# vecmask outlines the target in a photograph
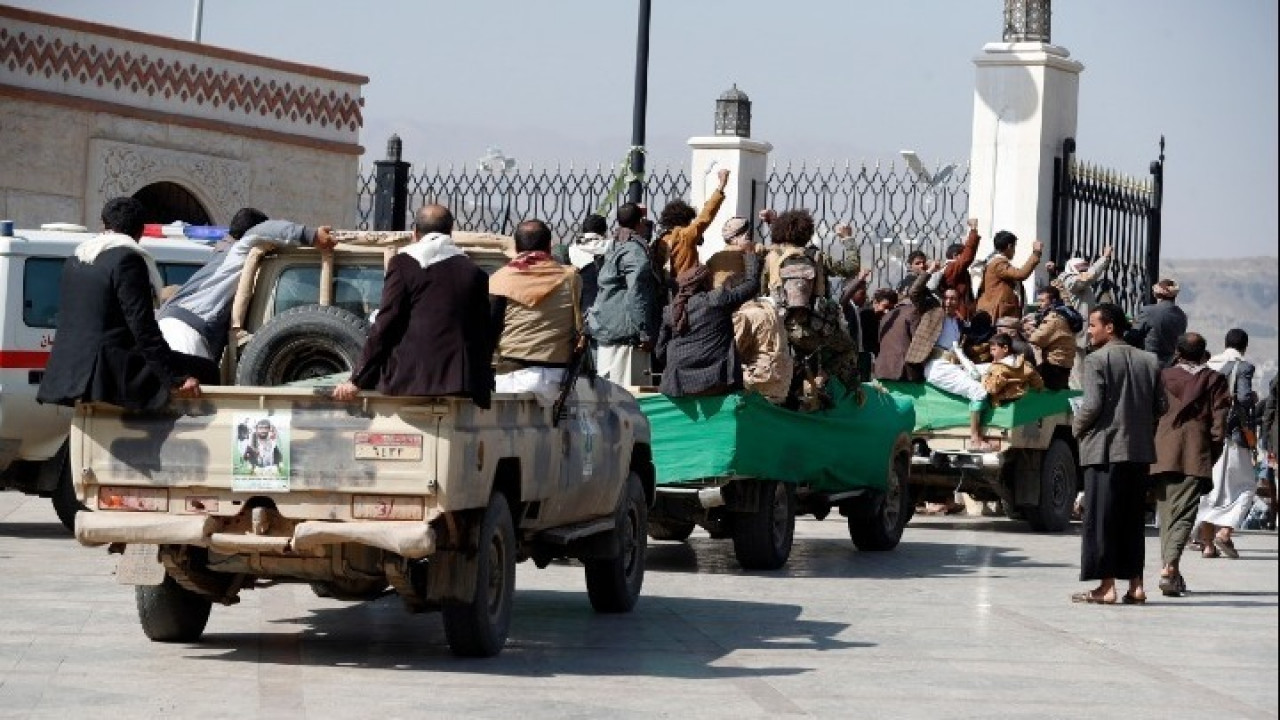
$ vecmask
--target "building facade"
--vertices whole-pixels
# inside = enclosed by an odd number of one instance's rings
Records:
[[[367,77],[242,53],[192,42],[0,5],[0,216],[24,228],[61,220],[98,228],[101,205],[112,196],[130,195],[144,201],[153,223],[181,220],[195,224],[226,224],[239,207],[254,205],[271,216],[342,227],[354,226],[353,190],[358,172],[363,100],[360,93]]]

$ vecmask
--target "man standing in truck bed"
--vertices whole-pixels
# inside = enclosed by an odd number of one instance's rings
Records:
[[[434,204],[423,207],[415,216],[414,242],[401,249],[388,264],[379,311],[360,358],[349,380],[336,387],[332,397],[343,402],[354,399],[359,389],[374,389],[393,396],[469,396],[480,408],[489,409],[493,382],[491,359],[493,333],[489,320],[488,276],[452,240],[454,218],[446,207]]]

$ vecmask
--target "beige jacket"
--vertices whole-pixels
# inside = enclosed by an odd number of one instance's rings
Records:
[[[1031,334],[1027,341],[1043,350],[1044,361],[1051,365],[1069,369],[1073,367],[1076,355],[1075,339],[1066,320],[1059,313],[1049,312],[1041,323]]]
[[[993,405],[997,406],[1012,402],[1024,396],[1028,390],[1042,390],[1044,386],[1043,379],[1031,364],[1019,357],[1013,356],[1005,360],[992,363],[988,372],[983,378],[983,386],[987,391]]]
[[[536,265],[528,271],[515,271],[509,266],[496,271],[490,280],[489,293],[507,298],[501,332],[498,342],[499,357],[537,363],[565,364],[571,359],[575,334],[582,329],[582,318],[578,302],[581,281],[574,268],[550,261]]]
[[[743,370],[743,384],[746,389],[756,391],[775,404],[780,404],[786,399],[794,372],[794,366],[781,320],[772,301],[765,299],[750,300],[740,307],[733,315],[735,342]]]

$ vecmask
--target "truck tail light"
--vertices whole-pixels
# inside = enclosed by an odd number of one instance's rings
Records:
[[[168,490],[160,488],[121,487],[111,486],[103,486],[98,489],[97,500],[97,510],[156,512],[168,512]]]
[[[421,520],[424,516],[424,502],[422,498],[416,497],[369,495],[355,495],[353,499],[352,516],[357,519],[372,520]]]

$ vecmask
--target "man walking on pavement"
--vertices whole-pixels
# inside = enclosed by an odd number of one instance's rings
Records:
[[[1188,590],[1180,568],[1180,560],[1191,534],[1202,494],[1212,487],[1213,466],[1222,452],[1226,431],[1226,417],[1231,401],[1226,378],[1205,365],[1208,355],[1204,338],[1196,333],[1187,333],[1179,338],[1173,365],[1161,372],[1168,410],[1160,419],[1156,436],[1156,463],[1151,467],[1158,512],[1163,566],[1160,575],[1160,589],[1165,596],[1180,596]]]
[[[1151,464],[1156,460],[1155,437],[1157,421],[1166,408],[1158,361],[1153,356],[1129,345],[1122,339],[1128,323],[1123,310],[1114,304],[1102,303],[1090,315],[1088,328],[1093,352],[1086,357],[1082,372],[1084,396],[1073,423],[1073,432],[1078,441],[1080,464],[1084,470],[1084,513],[1080,581],[1098,580],[1097,588],[1071,595],[1074,603],[1113,604],[1118,600],[1116,578],[1128,579],[1129,587],[1122,600],[1126,604],[1140,604],[1146,601],[1143,579],[1146,478]]]

